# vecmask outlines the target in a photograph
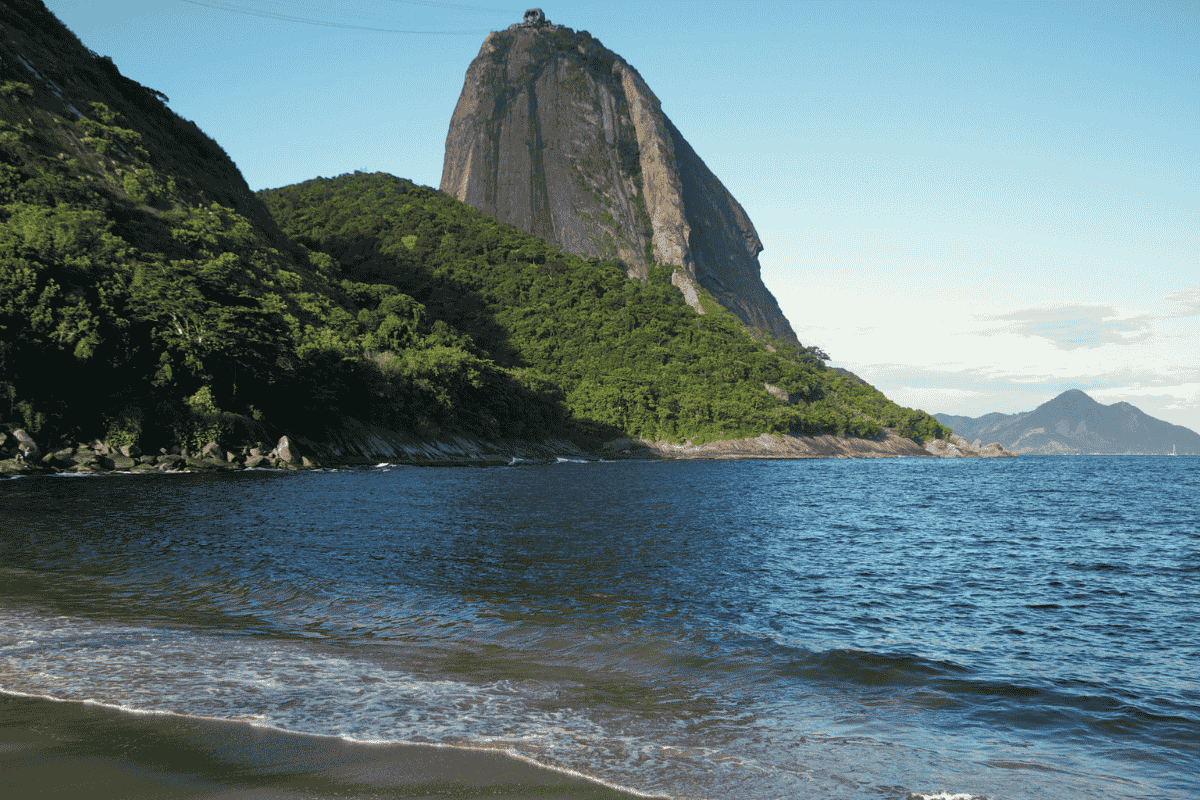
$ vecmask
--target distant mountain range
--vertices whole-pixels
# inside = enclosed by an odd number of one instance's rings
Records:
[[[998,442],[1011,451],[1024,454],[1169,454],[1173,449],[1179,454],[1200,454],[1200,433],[1151,417],[1126,401],[1104,406],[1080,390],[1069,390],[1029,412],[1014,414],[993,413],[977,418],[950,415],[942,413],[932,415],[940,422],[970,441]]]

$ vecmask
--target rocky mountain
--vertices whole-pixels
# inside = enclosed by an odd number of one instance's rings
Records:
[[[797,337],[761,278],[757,255],[764,249],[750,218],[662,111],[660,102],[636,70],[586,32],[547,23],[535,9],[526,22],[489,35],[469,68],[447,137],[441,189],[488,214],[577,255],[624,261],[630,274],[645,278],[654,263],[673,269],[672,279],[695,309],[702,312],[701,286],[746,324],[794,343]]]
[[[1101,404],[1080,390],[1069,390],[1029,412],[1009,415],[994,413],[977,418],[939,414],[933,415],[937,420],[968,440],[996,441],[1015,453],[1044,454],[1167,454],[1174,448],[1180,454],[1200,454],[1200,433],[1151,417],[1129,403]]]
[[[826,365],[800,343],[759,336],[680,271],[673,287],[665,270],[647,261],[645,280],[630,279],[625,262],[575,256],[441,192],[391,175],[355,173],[254,194],[220,146],[168,108],[166,95],[123,76],[113,61],[88,49],[37,0],[0,0],[0,470],[173,468],[199,460],[246,466],[330,458],[482,459],[601,446],[614,440],[701,446],[721,439],[845,436],[841,454],[892,450],[889,437],[925,441],[946,431],[924,412],[899,407],[867,384]],[[699,317],[676,286],[689,286],[707,312]],[[762,439],[757,446],[775,452],[779,443]]]

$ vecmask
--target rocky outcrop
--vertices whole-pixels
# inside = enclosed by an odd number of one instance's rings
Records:
[[[660,102],[635,69],[588,34],[541,21],[489,34],[469,68],[447,137],[441,189],[492,216],[580,256],[623,260],[631,275],[645,278],[652,262],[675,269],[671,278],[697,310],[702,312],[696,286],[705,288],[746,324],[795,342],[795,334],[761,279],[758,254],[764,249],[749,217],[664,114]]]
[[[43,455],[24,431],[18,431],[8,441],[27,441],[24,451],[14,447],[3,448],[4,440],[0,440],[0,476],[43,473],[162,472],[190,471],[195,472],[227,471],[258,468],[265,469],[291,469],[320,468],[320,461],[301,454],[297,445],[284,436],[274,448],[267,452],[263,446],[227,449],[216,442],[209,442],[198,450],[179,448],[169,451],[164,448],[156,454],[144,454],[134,445],[117,446],[97,440],[90,443],[60,448]],[[18,432],[24,439],[15,436]]]
[[[930,457],[929,453],[913,440],[900,437],[889,432],[876,439],[867,439],[832,435],[802,436],[767,434],[741,439],[716,441],[698,445],[688,443],[678,444],[662,441],[623,439],[606,443],[601,452],[606,457],[651,457],[689,459],[781,459]]]
[[[40,449],[33,438],[25,430],[15,430],[12,435],[17,444],[17,449],[21,457],[28,460],[34,460],[38,458],[40,454]]]
[[[1006,450],[999,442],[982,445],[981,440],[977,439],[969,445],[964,437],[952,434],[949,441],[938,439],[926,443],[924,447],[925,451],[932,455],[948,458],[971,458],[1014,457],[1018,454]]]
[[[518,463],[545,463],[560,460],[632,459],[772,459],[936,457],[1014,457],[999,444],[969,445],[959,436],[948,442],[938,440],[922,445],[888,431],[874,440],[834,435],[800,436],[771,434],[698,444],[626,439],[608,441],[597,452],[589,452],[564,439],[488,441],[464,436],[450,436],[431,441],[346,418],[331,423],[318,440],[287,434],[268,452],[264,445],[225,450],[211,443],[198,451],[160,451],[158,455],[129,456],[101,442],[56,450],[42,459],[19,462],[14,458],[0,459],[0,476],[44,472],[94,473],[115,471],[136,473],[177,471],[214,472],[253,469],[290,470],[320,468],[322,464],[345,466],[385,464],[442,465],[502,465]]]

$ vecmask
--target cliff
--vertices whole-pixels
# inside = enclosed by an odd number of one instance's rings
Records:
[[[674,268],[672,279],[697,311],[703,311],[695,286],[703,287],[744,323],[795,343],[796,335],[761,278],[758,258],[763,246],[747,214],[662,111],[660,102],[635,69],[586,32],[536,21],[489,34],[468,70],[447,137],[441,189],[490,215],[580,256],[623,260],[631,275],[645,278],[652,263]]]
[[[286,439],[323,464],[370,458],[499,460],[561,448],[555,441],[590,449],[616,438],[703,443],[769,433],[877,436],[885,427],[922,441],[944,432],[925,412],[902,408],[797,344],[757,336],[701,290],[707,313],[700,318],[647,257],[646,280],[631,280],[623,263],[574,256],[443,193],[390,175],[347,174],[253,195],[227,155],[194,124],[171,113],[164,94],[124,77],[113,62],[89,50],[37,0],[0,0],[0,463],[0,470],[109,469],[298,463]],[[669,220],[669,202],[712,205],[712,231],[722,219],[755,250],[754,230],[714,177],[698,167],[675,175],[674,194],[653,191],[654,160],[645,146],[632,150],[647,191],[631,178],[630,214]],[[611,96],[614,134],[660,125],[648,139],[679,164],[699,163],[664,118],[631,116],[616,102],[632,92]],[[380,436],[339,433],[350,418]],[[692,231],[688,253],[707,254],[702,238]],[[679,267],[674,277],[689,290],[699,286]]]

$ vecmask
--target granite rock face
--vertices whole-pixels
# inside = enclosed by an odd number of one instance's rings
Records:
[[[541,21],[491,33],[469,67],[447,137],[441,189],[469,205],[580,256],[623,260],[632,276],[645,277],[652,262],[674,268],[672,279],[698,311],[697,283],[747,324],[794,342],[796,335],[761,279],[757,255],[764,249],[747,214],[663,113],[660,102],[634,68],[587,33]]]
[[[963,436],[952,434],[948,440],[935,439],[925,443],[924,450],[931,455],[946,458],[1003,458],[1014,457],[1018,454],[1006,450],[1000,443],[992,443],[984,446],[979,438],[969,445]]]

